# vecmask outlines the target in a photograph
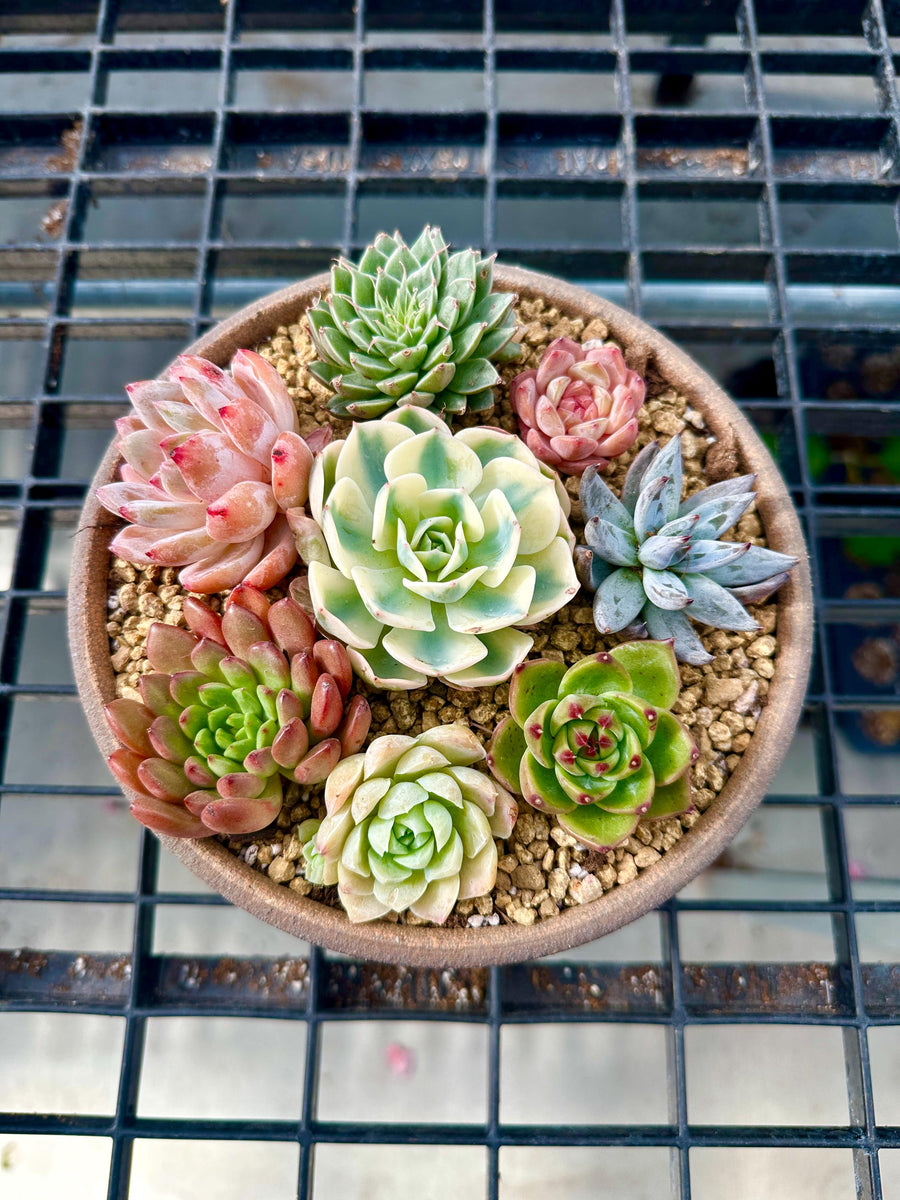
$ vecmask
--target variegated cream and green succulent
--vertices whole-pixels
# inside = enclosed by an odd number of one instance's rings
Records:
[[[560,825],[584,844],[606,851],[632,835],[640,819],[661,819],[685,812],[691,807],[689,769],[697,754],[689,734],[670,710],[680,691],[680,676],[671,642],[645,641],[627,643],[583,659],[570,668],[552,660],[532,660],[516,669],[510,687],[510,715],[498,727],[489,746],[489,766],[503,786],[521,793],[529,804],[543,812],[555,814]]]
[[[355,265],[341,258],[331,269],[331,294],[321,299],[308,313],[310,334],[320,357],[308,367],[313,375],[336,393],[328,406],[335,415],[357,419],[379,417],[398,405],[411,405],[451,413],[490,409],[499,375],[493,364],[515,361],[521,350],[511,339],[515,329],[514,294],[492,293],[492,258],[483,258],[471,248],[450,255],[439,228],[428,226],[410,247],[399,235],[380,234]]]
[[[486,757],[481,743],[467,725],[451,724],[429,730],[415,738],[402,735],[376,737],[365,752],[345,759],[329,776],[325,788],[326,818],[304,823],[299,832],[304,845],[304,876],[313,884],[337,884],[341,901],[351,921],[359,922],[408,911],[420,918],[443,924],[457,901],[488,894],[495,883],[498,859],[494,838],[507,838],[512,831],[518,812],[516,800],[487,774],[474,766]]]
[[[413,689],[436,677],[454,686],[477,687],[504,680],[531,649],[533,639],[518,627],[533,625],[559,610],[579,590],[571,553],[574,542],[567,519],[568,499],[555,473],[543,466],[517,437],[492,428],[473,427],[454,434],[433,411],[406,406],[377,421],[356,423],[347,439],[331,443],[316,459],[310,479],[310,511],[323,532],[320,544],[303,547],[309,561],[309,588],[315,619],[331,636],[345,642],[356,670],[369,682],[390,689]]]
[[[625,477],[621,498],[617,498],[594,468],[583,473],[580,492],[587,547],[575,552],[582,584],[595,590],[594,619],[600,633],[641,632],[657,639],[673,639],[678,659],[699,666],[712,660],[688,618],[719,629],[751,631],[759,627],[743,605],[763,601],[787,580],[796,558],[747,542],[722,540],[722,535],[732,528],[755,501],[754,475],[745,475],[711,485],[682,500],[683,479],[681,437],[673,437],[662,450],[654,441],[637,454]]]

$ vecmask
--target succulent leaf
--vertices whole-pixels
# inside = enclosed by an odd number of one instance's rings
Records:
[[[755,501],[754,476],[748,475],[710,485],[681,502],[683,469],[680,437],[673,437],[661,450],[655,441],[642,449],[628,468],[620,502],[595,473],[585,472],[580,491],[586,546],[575,548],[576,570],[582,586],[594,589],[594,622],[601,633],[612,633],[642,623],[653,640],[672,641],[677,659],[697,666],[712,661],[688,618],[717,628],[749,631],[758,627],[743,605],[762,601],[786,581],[796,558],[745,542],[720,540]]]
[[[586,844],[606,849],[632,834],[640,817],[653,813],[652,804],[657,789],[682,786],[689,803],[689,769],[696,753],[690,736],[670,710],[680,691],[680,678],[672,642],[634,641],[581,660],[567,670],[551,660],[536,660],[519,667],[510,688],[510,716],[497,727],[488,749],[488,765],[504,786],[516,780],[518,789],[528,803],[542,812],[557,814],[562,826]]]
[[[256,831],[274,820],[282,806],[282,777],[311,785],[334,773],[342,754],[357,754],[372,721],[367,701],[358,695],[347,701],[352,675],[348,653],[337,641],[316,641],[307,617],[292,599],[271,606],[260,590],[245,585],[232,591],[222,621],[198,601],[192,602],[190,621],[195,628],[215,631],[225,644],[159,622],[151,626],[147,641],[153,648],[155,674],[143,676],[142,693],[153,702],[151,707],[124,698],[110,702],[105,710],[110,727],[123,746],[109,757],[110,770],[133,792],[132,813],[149,827],[168,836],[191,837]],[[159,812],[158,801],[180,809],[182,815],[169,817]]]
[[[493,829],[510,831],[516,810],[514,799],[488,775],[469,765],[485,756],[481,745],[466,726],[452,725],[435,728],[416,738],[393,734],[374,739],[366,752],[344,760],[326,782],[327,816],[323,822],[304,825],[304,875],[311,884],[337,881],[341,900],[351,921],[365,921],[408,909],[423,918],[439,924],[445,921],[457,899],[483,895],[493,887],[498,862]]]

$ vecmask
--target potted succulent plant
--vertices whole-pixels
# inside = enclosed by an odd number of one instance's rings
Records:
[[[603,934],[658,904],[712,860],[759,802],[791,738],[803,697],[811,644],[811,604],[802,535],[786,489],[758,437],[716,384],[659,334],[610,304],[550,277],[504,268],[470,250],[450,253],[437,229],[426,229],[413,245],[382,234],[360,259],[272,296],[214,328],[158,379],[130,386],[131,408],[96,475],[77,540],[70,604],[70,635],[79,686],[93,732],[138,819],[221,894],[280,927],[345,953],[424,965],[479,964],[535,957]]]

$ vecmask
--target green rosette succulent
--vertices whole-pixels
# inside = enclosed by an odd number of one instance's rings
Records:
[[[505,679],[530,650],[533,638],[513,627],[533,625],[561,608],[579,590],[572,557],[573,540],[567,519],[568,499],[554,472],[542,465],[519,439],[498,429],[475,427],[454,434],[432,411],[405,407],[380,420],[355,424],[346,441],[333,442],[317,457],[310,480],[310,509],[323,534],[300,548],[309,563],[308,581],[312,607],[319,625],[347,645],[355,670],[373,685],[408,690],[435,676],[456,687],[477,687]]]
[[[698,754],[687,731],[670,710],[680,691],[680,675],[671,642],[634,641],[583,659],[570,668],[552,660],[533,660],[517,668],[510,686],[510,715],[497,728],[488,749],[488,763],[501,785],[522,794],[528,803],[543,812],[556,814],[560,825],[585,845],[606,851],[632,835],[640,819],[665,818],[685,812],[691,807],[689,767]]]
[[[514,294],[491,294],[493,260],[468,249],[450,255],[438,227],[426,227],[411,247],[398,235],[379,234],[356,265],[340,258],[332,267],[330,296],[321,299],[308,313],[311,336],[321,360],[309,364],[310,373],[336,393],[328,408],[338,416],[359,419],[379,417],[397,405],[411,405],[449,412],[482,411],[492,406],[499,375],[492,363],[515,361],[521,349],[510,341],[515,328]]]
[[[484,749],[468,726],[454,724],[432,729],[418,736],[386,735],[375,739],[364,753],[347,758],[330,774],[325,788],[326,819],[304,822],[298,831],[304,846],[304,877],[313,884],[337,884],[341,901],[353,923],[407,911],[441,925],[457,901],[487,894],[495,883],[498,858],[494,838],[507,838],[512,831],[518,811],[515,799],[488,775],[472,766],[486,757]]]
[[[725,630],[752,631],[759,625],[742,605],[763,601],[787,580],[798,559],[751,543],[719,540],[755,501],[754,475],[745,475],[711,485],[682,501],[682,464],[681,437],[673,437],[661,451],[656,441],[643,448],[629,467],[619,500],[593,468],[583,474],[580,495],[587,545],[575,551],[582,585],[595,590],[594,621],[600,633],[618,632],[649,633],[651,638],[672,639],[678,659],[699,666],[712,660],[688,618]]]

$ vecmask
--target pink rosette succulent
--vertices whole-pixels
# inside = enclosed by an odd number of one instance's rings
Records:
[[[628,368],[619,347],[594,340],[581,345],[566,337],[555,339],[547,348],[538,367],[521,373],[512,382],[511,397],[526,443],[536,457],[563,473],[580,475],[591,465],[601,468],[632,445],[639,431],[636,416],[645,398],[645,383],[637,372]]]
[[[134,564],[181,567],[180,583],[191,592],[212,593],[246,583],[265,589],[282,580],[297,560],[294,530],[307,520],[303,510],[313,458],[331,439],[331,426],[324,426],[305,439],[299,435],[296,409],[279,374],[263,357],[242,349],[233,358],[230,374],[197,355],[180,356],[170,369],[168,378],[130,384],[127,388],[134,412],[116,421],[119,436],[116,445],[124,460],[118,482],[103,486],[96,492],[101,504],[130,523],[112,539],[111,552]]]

